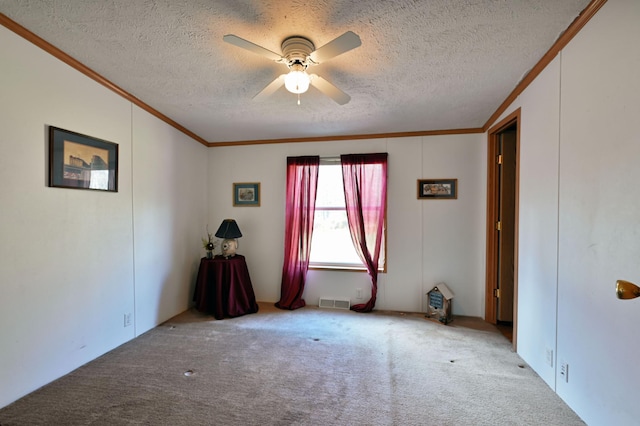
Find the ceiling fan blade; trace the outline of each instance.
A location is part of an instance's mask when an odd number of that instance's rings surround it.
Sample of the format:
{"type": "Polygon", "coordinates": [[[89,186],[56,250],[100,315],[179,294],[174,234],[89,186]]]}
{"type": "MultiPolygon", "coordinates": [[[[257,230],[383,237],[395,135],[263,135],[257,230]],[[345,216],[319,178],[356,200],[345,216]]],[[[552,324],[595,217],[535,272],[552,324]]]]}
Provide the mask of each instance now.
{"type": "Polygon", "coordinates": [[[312,52],[309,57],[314,63],[318,64],[333,58],[341,54],[360,46],[362,44],[359,36],[351,31],[347,32],[312,52]]]}
{"type": "Polygon", "coordinates": [[[351,99],[349,95],[344,92],[325,79],[315,74],[312,74],[310,84],[326,95],[332,99],[337,103],[341,105],[348,103],[351,99]]]}
{"type": "Polygon", "coordinates": [[[232,34],[228,34],[223,36],[223,41],[236,46],[247,50],[251,52],[265,57],[271,60],[276,61],[282,61],[282,56],[265,48],[232,34]]]}
{"type": "Polygon", "coordinates": [[[271,95],[284,85],[285,79],[286,74],[282,74],[273,81],[266,86],[261,92],[254,96],[253,100],[260,100],[265,98],[271,95]]]}

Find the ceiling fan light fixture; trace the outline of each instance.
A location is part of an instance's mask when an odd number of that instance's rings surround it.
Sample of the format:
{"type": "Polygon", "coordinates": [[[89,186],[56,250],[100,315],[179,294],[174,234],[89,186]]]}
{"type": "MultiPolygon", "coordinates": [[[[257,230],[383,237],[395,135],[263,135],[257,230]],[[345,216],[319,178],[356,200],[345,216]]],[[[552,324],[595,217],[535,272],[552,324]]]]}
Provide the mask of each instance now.
{"type": "Polygon", "coordinates": [[[286,75],[285,80],[285,86],[288,91],[295,94],[299,94],[304,93],[308,90],[310,82],[310,76],[304,71],[292,70],[286,75]]]}
{"type": "Polygon", "coordinates": [[[256,44],[232,34],[228,34],[223,37],[223,41],[267,58],[281,64],[286,65],[289,69],[289,73],[280,75],[256,95],[252,99],[262,99],[274,93],[284,85],[288,92],[298,95],[298,105],[300,105],[300,94],[305,93],[311,85],[340,105],[345,105],[351,97],[323,78],[315,74],[307,74],[307,68],[311,65],[317,65],[362,45],[358,34],[348,31],[317,49],[313,43],[305,37],[299,36],[292,36],[285,39],[281,44],[282,56],[256,44]]]}

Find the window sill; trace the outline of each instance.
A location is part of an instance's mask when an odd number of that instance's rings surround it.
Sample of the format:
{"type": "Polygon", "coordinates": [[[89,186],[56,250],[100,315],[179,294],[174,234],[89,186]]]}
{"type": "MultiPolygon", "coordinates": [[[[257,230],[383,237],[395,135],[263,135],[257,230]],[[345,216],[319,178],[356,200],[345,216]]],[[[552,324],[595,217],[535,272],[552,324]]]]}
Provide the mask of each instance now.
{"type": "MultiPolygon", "coordinates": [[[[351,265],[335,265],[337,264],[325,265],[316,264],[314,265],[309,265],[308,269],[313,270],[324,270],[335,271],[358,272],[362,272],[367,273],[367,269],[363,266],[351,265]]],[[[382,273],[387,272],[383,269],[379,269],[377,273],[382,273]]]]}

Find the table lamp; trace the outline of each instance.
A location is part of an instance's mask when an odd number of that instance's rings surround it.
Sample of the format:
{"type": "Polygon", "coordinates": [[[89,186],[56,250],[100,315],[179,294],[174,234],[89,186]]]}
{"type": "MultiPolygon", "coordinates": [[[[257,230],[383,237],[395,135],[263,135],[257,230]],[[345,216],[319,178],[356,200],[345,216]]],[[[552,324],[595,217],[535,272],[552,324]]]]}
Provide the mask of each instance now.
{"type": "Polygon", "coordinates": [[[233,219],[225,219],[215,234],[216,237],[224,239],[221,246],[222,255],[226,258],[235,256],[238,245],[237,238],[242,237],[242,234],[235,220],[233,219]]]}

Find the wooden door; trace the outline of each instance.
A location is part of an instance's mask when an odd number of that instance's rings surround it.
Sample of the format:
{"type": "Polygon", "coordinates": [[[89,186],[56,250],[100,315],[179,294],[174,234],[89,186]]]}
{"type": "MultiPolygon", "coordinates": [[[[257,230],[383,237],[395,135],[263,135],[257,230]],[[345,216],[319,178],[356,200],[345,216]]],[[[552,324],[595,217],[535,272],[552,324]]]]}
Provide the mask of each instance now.
{"type": "Polygon", "coordinates": [[[518,259],[518,173],[520,109],[506,117],[488,131],[487,158],[487,226],[485,316],[486,321],[495,324],[499,324],[505,335],[512,340],[514,350],[517,350],[517,313],[518,285],[517,281],[518,259]]]}
{"type": "Polygon", "coordinates": [[[498,224],[497,228],[498,234],[497,297],[497,321],[511,323],[513,319],[515,270],[515,219],[516,197],[516,129],[512,127],[503,131],[497,135],[497,141],[499,154],[498,169],[498,224]]]}

